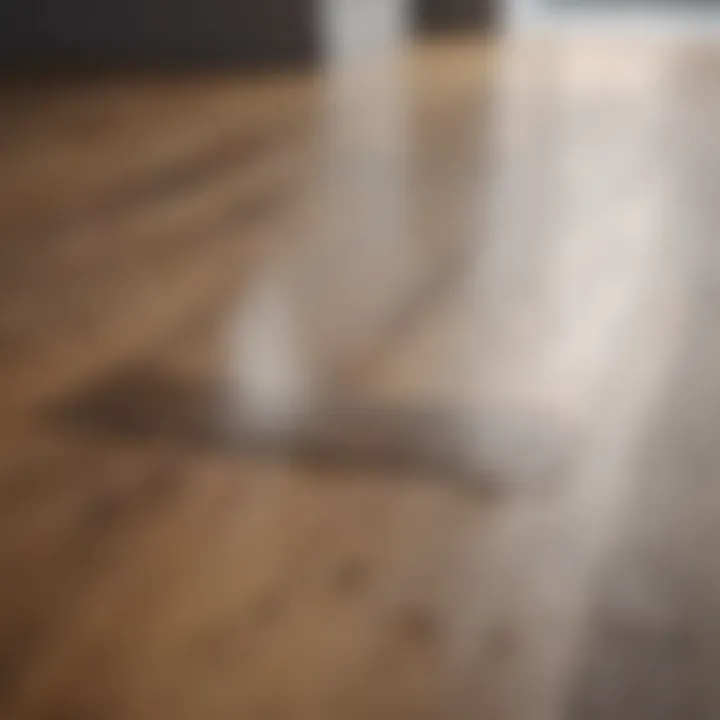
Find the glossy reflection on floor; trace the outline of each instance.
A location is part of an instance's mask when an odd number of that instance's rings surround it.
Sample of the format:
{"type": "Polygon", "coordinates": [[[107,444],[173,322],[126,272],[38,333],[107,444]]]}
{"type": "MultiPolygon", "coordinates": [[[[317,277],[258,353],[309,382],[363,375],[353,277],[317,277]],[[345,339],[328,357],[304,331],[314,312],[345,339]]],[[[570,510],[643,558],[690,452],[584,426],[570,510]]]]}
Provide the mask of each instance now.
{"type": "Polygon", "coordinates": [[[500,718],[520,719],[714,717],[720,707],[712,682],[718,595],[710,553],[718,511],[713,415],[720,406],[715,379],[716,271],[714,177],[717,54],[712,48],[607,43],[435,44],[311,74],[262,78],[137,76],[6,83],[2,88],[4,138],[0,296],[1,428],[0,553],[0,705],[3,717],[500,718]]]}

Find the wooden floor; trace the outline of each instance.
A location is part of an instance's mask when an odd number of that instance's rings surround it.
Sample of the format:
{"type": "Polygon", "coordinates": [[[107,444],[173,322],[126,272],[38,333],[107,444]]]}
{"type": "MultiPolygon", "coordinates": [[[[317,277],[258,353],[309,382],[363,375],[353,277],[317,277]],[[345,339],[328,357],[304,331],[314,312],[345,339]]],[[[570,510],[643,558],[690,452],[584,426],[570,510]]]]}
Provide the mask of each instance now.
{"type": "Polygon", "coordinates": [[[315,75],[122,75],[2,81],[0,105],[0,714],[3,720],[312,719],[655,720],[720,718],[720,450],[716,436],[720,412],[719,53],[712,49],[595,42],[591,45],[432,45],[315,75]]]}

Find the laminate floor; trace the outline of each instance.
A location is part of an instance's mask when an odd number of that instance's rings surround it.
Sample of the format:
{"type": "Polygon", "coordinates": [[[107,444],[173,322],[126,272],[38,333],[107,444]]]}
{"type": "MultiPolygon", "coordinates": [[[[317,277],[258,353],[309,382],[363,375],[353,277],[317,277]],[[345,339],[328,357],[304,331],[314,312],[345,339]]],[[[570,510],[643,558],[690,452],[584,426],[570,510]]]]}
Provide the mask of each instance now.
{"type": "Polygon", "coordinates": [[[312,719],[651,720],[720,717],[720,576],[713,543],[720,538],[720,451],[716,438],[720,388],[720,250],[716,241],[719,177],[720,53],[708,46],[569,40],[558,43],[436,43],[313,74],[124,74],[3,80],[0,91],[0,713],[3,720],[312,719]]]}

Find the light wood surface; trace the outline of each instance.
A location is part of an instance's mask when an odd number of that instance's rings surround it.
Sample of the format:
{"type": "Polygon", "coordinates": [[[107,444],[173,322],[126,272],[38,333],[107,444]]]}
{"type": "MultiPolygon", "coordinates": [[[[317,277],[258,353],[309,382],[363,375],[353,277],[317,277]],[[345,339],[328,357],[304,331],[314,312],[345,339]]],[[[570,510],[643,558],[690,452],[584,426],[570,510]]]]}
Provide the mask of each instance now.
{"type": "Polygon", "coordinates": [[[3,720],[312,719],[651,720],[718,717],[720,589],[715,547],[720,509],[716,421],[720,405],[718,321],[718,54],[710,48],[599,42],[591,44],[434,44],[311,75],[123,75],[2,81],[0,124],[0,716],[3,720]]]}

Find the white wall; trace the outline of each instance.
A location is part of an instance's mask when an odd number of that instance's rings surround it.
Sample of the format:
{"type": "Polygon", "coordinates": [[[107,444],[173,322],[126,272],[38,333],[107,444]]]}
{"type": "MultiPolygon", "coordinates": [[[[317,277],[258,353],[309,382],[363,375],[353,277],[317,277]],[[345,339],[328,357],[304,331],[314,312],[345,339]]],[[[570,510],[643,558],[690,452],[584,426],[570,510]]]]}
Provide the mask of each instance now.
{"type": "Polygon", "coordinates": [[[720,10],[716,5],[689,7],[680,3],[662,7],[642,7],[614,3],[604,6],[601,0],[572,8],[554,6],[547,0],[500,0],[503,4],[503,22],[506,29],[512,32],[553,31],[630,33],[634,35],[659,35],[672,38],[692,36],[706,36],[715,38],[720,35],[720,10]]]}
{"type": "Polygon", "coordinates": [[[354,55],[359,52],[395,44],[409,29],[411,4],[410,0],[318,0],[319,21],[321,26],[325,49],[328,55],[335,58],[354,55]]]}

